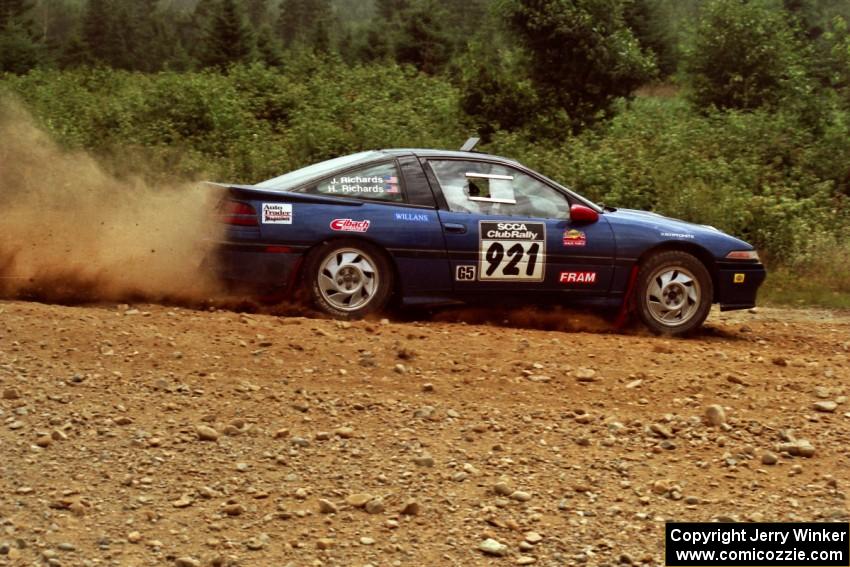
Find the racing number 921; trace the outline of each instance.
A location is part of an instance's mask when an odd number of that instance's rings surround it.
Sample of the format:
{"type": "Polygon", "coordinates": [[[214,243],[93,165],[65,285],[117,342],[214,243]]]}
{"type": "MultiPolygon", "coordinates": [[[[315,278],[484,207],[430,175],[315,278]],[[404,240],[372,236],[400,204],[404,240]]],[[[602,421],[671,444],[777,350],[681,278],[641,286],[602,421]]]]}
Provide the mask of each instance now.
{"type": "Polygon", "coordinates": [[[545,224],[526,222],[480,221],[479,280],[506,281],[518,280],[531,281],[542,281],[545,273],[545,224]]]}

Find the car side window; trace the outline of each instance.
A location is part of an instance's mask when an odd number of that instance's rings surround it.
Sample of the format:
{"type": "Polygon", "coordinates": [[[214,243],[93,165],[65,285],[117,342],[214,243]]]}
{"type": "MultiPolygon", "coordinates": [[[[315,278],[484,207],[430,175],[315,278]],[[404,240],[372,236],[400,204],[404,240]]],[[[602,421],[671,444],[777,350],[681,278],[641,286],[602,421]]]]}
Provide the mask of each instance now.
{"type": "Polygon", "coordinates": [[[441,188],[449,208],[453,212],[463,212],[514,217],[527,217],[564,219],[569,217],[569,203],[565,195],[519,170],[499,164],[464,160],[429,160],[429,164],[441,188]]]}
{"type": "Polygon", "coordinates": [[[310,194],[339,196],[353,198],[394,202],[405,202],[404,193],[400,183],[398,170],[394,162],[387,162],[342,173],[302,188],[298,191],[310,194]]]}

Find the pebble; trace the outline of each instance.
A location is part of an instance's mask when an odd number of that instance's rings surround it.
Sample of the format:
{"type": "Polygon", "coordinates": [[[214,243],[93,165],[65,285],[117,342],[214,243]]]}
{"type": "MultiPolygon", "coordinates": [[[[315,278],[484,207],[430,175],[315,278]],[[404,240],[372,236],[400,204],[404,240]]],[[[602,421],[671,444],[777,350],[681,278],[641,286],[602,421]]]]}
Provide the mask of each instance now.
{"type": "Polygon", "coordinates": [[[193,498],[187,494],[180,497],[179,499],[172,502],[172,506],[176,508],[184,508],[190,506],[193,502],[193,498]]]}
{"type": "Polygon", "coordinates": [[[650,425],[650,431],[659,437],[666,439],[673,437],[673,433],[666,427],[660,424],[654,423],[650,425]]]}
{"type": "Polygon", "coordinates": [[[531,544],[536,544],[543,540],[543,536],[537,532],[531,531],[524,534],[525,541],[531,544]]]}
{"type": "Polygon", "coordinates": [[[8,400],[16,400],[20,398],[20,393],[17,389],[13,388],[8,388],[3,390],[3,399],[8,400]]]}
{"type": "Polygon", "coordinates": [[[201,567],[201,562],[193,557],[187,556],[183,556],[185,557],[180,557],[175,560],[176,567],[201,567]]]}
{"type": "Polygon", "coordinates": [[[536,563],[537,559],[532,556],[521,556],[516,559],[515,564],[520,565],[530,565],[536,563]]]}
{"type": "Polygon", "coordinates": [[[211,427],[204,425],[200,425],[196,427],[196,430],[199,440],[204,441],[217,441],[219,437],[219,433],[211,427]]]}
{"type": "Polygon", "coordinates": [[[415,500],[408,500],[405,504],[400,513],[403,515],[414,516],[420,514],[420,504],[415,500]]]}
{"type": "Polygon", "coordinates": [[[779,458],[776,454],[770,451],[765,451],[762,455],[761,460],[762,464],[767,465],[773,465],[777,464],[779,458]]]}
{"type": "Polygon", "coordinates": [[[141,541],[142,537],[141,533],[137,531],[131,531],[127,536],[127,540],[131,543],[137,543],[141,541]]]}
{"type": "Polygon", "coordinates": [[[338,512],[338,507],[332,502],[328,500],[324,499],[319,499],[319,508],[321,513],[326,514],[334,514],[338,512]]]}
{"type": "Polygon", "coordinates": [[[511,493],[510,496],[511,499],[521,502],[526,502],[531,500],[532,496],[529,492],[518,490],[511,493]]]}
{"type": "Polygon", "coordinates": [[[225,506],[222,510],[226,515],[231,516],[238,516],[246,511],[245,507],[240,504],[236,503],[230,503],[225,506]]]}
{"type": "Polygon", "coordinates": [[[582,367],[577,369],[575,373],[576,379],[581,382],[592,382],[597,380],[596,371],[590,368],[586,368],[582,367]]]}
{"type": "Polygon", "coordinates": [[[433,392],[434,390],[434,385],[431,383],[426,383],[422,385],[422,388],[423,392],[433,392]]]}
{"type": "Polygon", "coordinates": [[[813,407],[816,411],[826,413],[833,413],[837,409],[838,405],[835,401],[818,401],[813,404],[813,407]]]}
{"type": "Polygon", "coordinates": [[[508,554],[508,547],[496,540],[491,538],[487,538],[479,544],[478,549],[480,551],[487,555],[502,557],[508,554]]]}
{"type": "Polygon", "coordinates": [[[330,538],[319,538],[316,542],[316,547],[320,550],[325,550],[329,549],[334,546],[334,540],[330,538]]]}
{"type": "Polygon", "coordinates": [[[376,542],[373,538],[369,537],[361,537],[359,540],[362,545],[367,546],[372,545],[376,542]]]}
{"type": "Polygon", "coordinates": [[[800,456],[809,458],[814,455],[815,449],[808,440],[802,439],[782,444],[777,448],[781,452],[787,452],[794,456],[800,456]]]}
{"type": "Polygon", "coordinates": [[[705,417],[708,424],[712,426],[720,426],[726,423],[726,415],[725,410],[722,405],[715,404],[707,406],[705,413],[705,417]]]}
{"type": "Polygon", "coordinates": [[[346,502],[350,505],[358,508],[363,507],[371,500],[373,499],[373,495],[366,493],[357,493],[349,495],[346,499],[346,502]]]}
{"type": "Polygon", "coordinates": [[[365,508],[366,512],[370,514],[379,514],[384,512],[385,508],[383,502],[380,498],[376,498],[371,500],[366,503],[365,508]]]}
{"type": "Polygon", "coordinates": [[[428,467],[433,467],[435,463],[434,458],[428,455],[423,456],[415,457],[414,456],[413,461],[417,466],[428,467]]]}
{"type": "Polygon", "coordinates": [[[354,436],[355,430],[351,427],[341,427],[336,429],[334,433],[339,437],[344,439],[348,439],[354,436]]]}

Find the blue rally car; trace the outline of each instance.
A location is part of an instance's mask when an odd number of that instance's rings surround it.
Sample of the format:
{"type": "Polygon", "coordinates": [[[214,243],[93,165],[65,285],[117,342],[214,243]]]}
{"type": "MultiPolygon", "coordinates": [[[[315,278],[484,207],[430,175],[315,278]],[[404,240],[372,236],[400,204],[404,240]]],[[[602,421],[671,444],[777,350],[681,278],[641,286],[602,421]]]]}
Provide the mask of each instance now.
{"type": "Polygon", "coordinates": [[[217,268],[223,280],[261,292],[303,289],[317,308],[339,318],[358,318],[381,310],[394,295],[405,305],[433,305],[475,301],[492,304],[594,301],[636,313],[651,330],[664,334],[683,334],[703,324],[713,302],[725,310],[751,308],[766,273],[753,246],[712,227],[684,222],[647,212],[602,207],[512,160],[471,151],[474,138],[460,151],[397,149],[363,152],[318,163],[254,185],[221,185],[228,191],[218,210],[228,230],[218,249],[217,268]]]}

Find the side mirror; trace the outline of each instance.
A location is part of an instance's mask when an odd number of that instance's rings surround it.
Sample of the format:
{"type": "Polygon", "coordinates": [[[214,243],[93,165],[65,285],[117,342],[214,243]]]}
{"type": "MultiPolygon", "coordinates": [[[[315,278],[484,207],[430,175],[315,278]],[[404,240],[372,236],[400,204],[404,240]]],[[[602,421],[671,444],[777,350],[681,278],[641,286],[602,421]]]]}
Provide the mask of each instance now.
{"type": "Polygon", "coordinates": [[[571,205],[570,214],[570,219],[573,223],[586,224],[590,224],[598,221],[598,213],[592,209],[584,205],[578,204],[571,205]]]}

